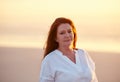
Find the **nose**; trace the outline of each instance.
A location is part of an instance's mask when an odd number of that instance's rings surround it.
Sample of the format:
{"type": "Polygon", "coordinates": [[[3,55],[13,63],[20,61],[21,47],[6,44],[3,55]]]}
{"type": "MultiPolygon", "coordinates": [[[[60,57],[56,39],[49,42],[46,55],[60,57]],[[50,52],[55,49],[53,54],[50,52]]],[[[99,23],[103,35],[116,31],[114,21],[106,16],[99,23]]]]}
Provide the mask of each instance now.
{"type": "Polygon", "coordinates": [[[70,35],[70,34],[66,32],[66,35],[64,36],[69,37],[70,35]]]}

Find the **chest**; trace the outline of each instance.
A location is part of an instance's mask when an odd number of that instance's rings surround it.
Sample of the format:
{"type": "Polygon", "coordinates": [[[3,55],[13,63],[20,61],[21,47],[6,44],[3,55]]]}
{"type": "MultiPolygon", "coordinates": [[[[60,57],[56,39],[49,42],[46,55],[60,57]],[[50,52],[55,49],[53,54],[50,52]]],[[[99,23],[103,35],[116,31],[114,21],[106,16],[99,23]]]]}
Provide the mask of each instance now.
{"type": "Polygon", "coordinates": [[[54,63],[56,63],[55,70],[55,79],[56,81],[65,82],[79,82],[83,80],[83,82],[85,81],[86,82],[91,82],[93,74],[93,72],[89,67],[87,64],[88,63],[86,63],[81,60],[82,61],[78,61],[79,57],[76,61],[76,64],[69,60],[70,59],[64,58],[60,58],[54,63]]]}

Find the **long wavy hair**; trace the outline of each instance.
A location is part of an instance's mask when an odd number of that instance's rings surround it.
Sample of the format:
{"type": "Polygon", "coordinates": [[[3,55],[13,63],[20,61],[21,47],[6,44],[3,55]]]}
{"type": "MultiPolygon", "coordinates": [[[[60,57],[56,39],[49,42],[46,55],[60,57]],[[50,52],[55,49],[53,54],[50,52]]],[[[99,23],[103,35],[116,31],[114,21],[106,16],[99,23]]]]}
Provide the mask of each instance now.
{"type": "Polygon", "coordinates": [[[44,54],[44,58],[46,56],[51,52],[59,47],[59,45],[56,41],[57,30],[59,25],[61,24],[68,23],[70,25],[71,25],[74,36],[73,47],[73,49],[76,49],[76,44],[77,38],[76,29],[73,23],[70,19],[62,17],[56,19],[55,20],[51,26],[50,30],[49,31],[48,36],[45,47],[43,48],[45,49],[44,54]]]}

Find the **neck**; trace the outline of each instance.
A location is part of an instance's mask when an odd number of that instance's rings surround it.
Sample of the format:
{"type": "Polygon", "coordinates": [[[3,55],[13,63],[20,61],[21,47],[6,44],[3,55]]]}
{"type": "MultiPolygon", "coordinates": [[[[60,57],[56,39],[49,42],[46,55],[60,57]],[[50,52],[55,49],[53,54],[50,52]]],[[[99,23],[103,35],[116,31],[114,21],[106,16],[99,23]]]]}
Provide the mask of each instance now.
{"type": "Polygon", "coordinates": [[[69,58],[72,62],[76,63],[75,54],[74,49],[73,51],[73,47],[60,47],[60,45],[58,49],[62,52],[62,54],[69,58]]]}
{"type": "Polygon", "coordinates": [[[73,48],[71,47],[59,47],[58,50],[59,50],[63,53],[69,53],[73,52],[73,48]]]}

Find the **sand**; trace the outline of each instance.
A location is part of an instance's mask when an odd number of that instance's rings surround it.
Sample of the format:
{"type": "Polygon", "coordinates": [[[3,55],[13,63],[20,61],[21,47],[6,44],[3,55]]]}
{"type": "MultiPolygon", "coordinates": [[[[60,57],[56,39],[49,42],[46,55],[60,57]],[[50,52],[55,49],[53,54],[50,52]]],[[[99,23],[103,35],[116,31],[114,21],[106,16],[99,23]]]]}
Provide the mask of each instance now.
{"type": "MultiPolygon", "coordinates": [[[[39,48],[24,48],[6,47],[0,47],[0,82],[38,82],[39,78],[40,68],[40,66],[43,52],[44,51],[39,48]]],[[[94,61],[95,61],[96,65],[96,72],[99,82],[120,82],[120,70],[119,72],[120,66],[120,53],[116,53],[102,52],[98,52],[88,51],[94,61]]]]}

